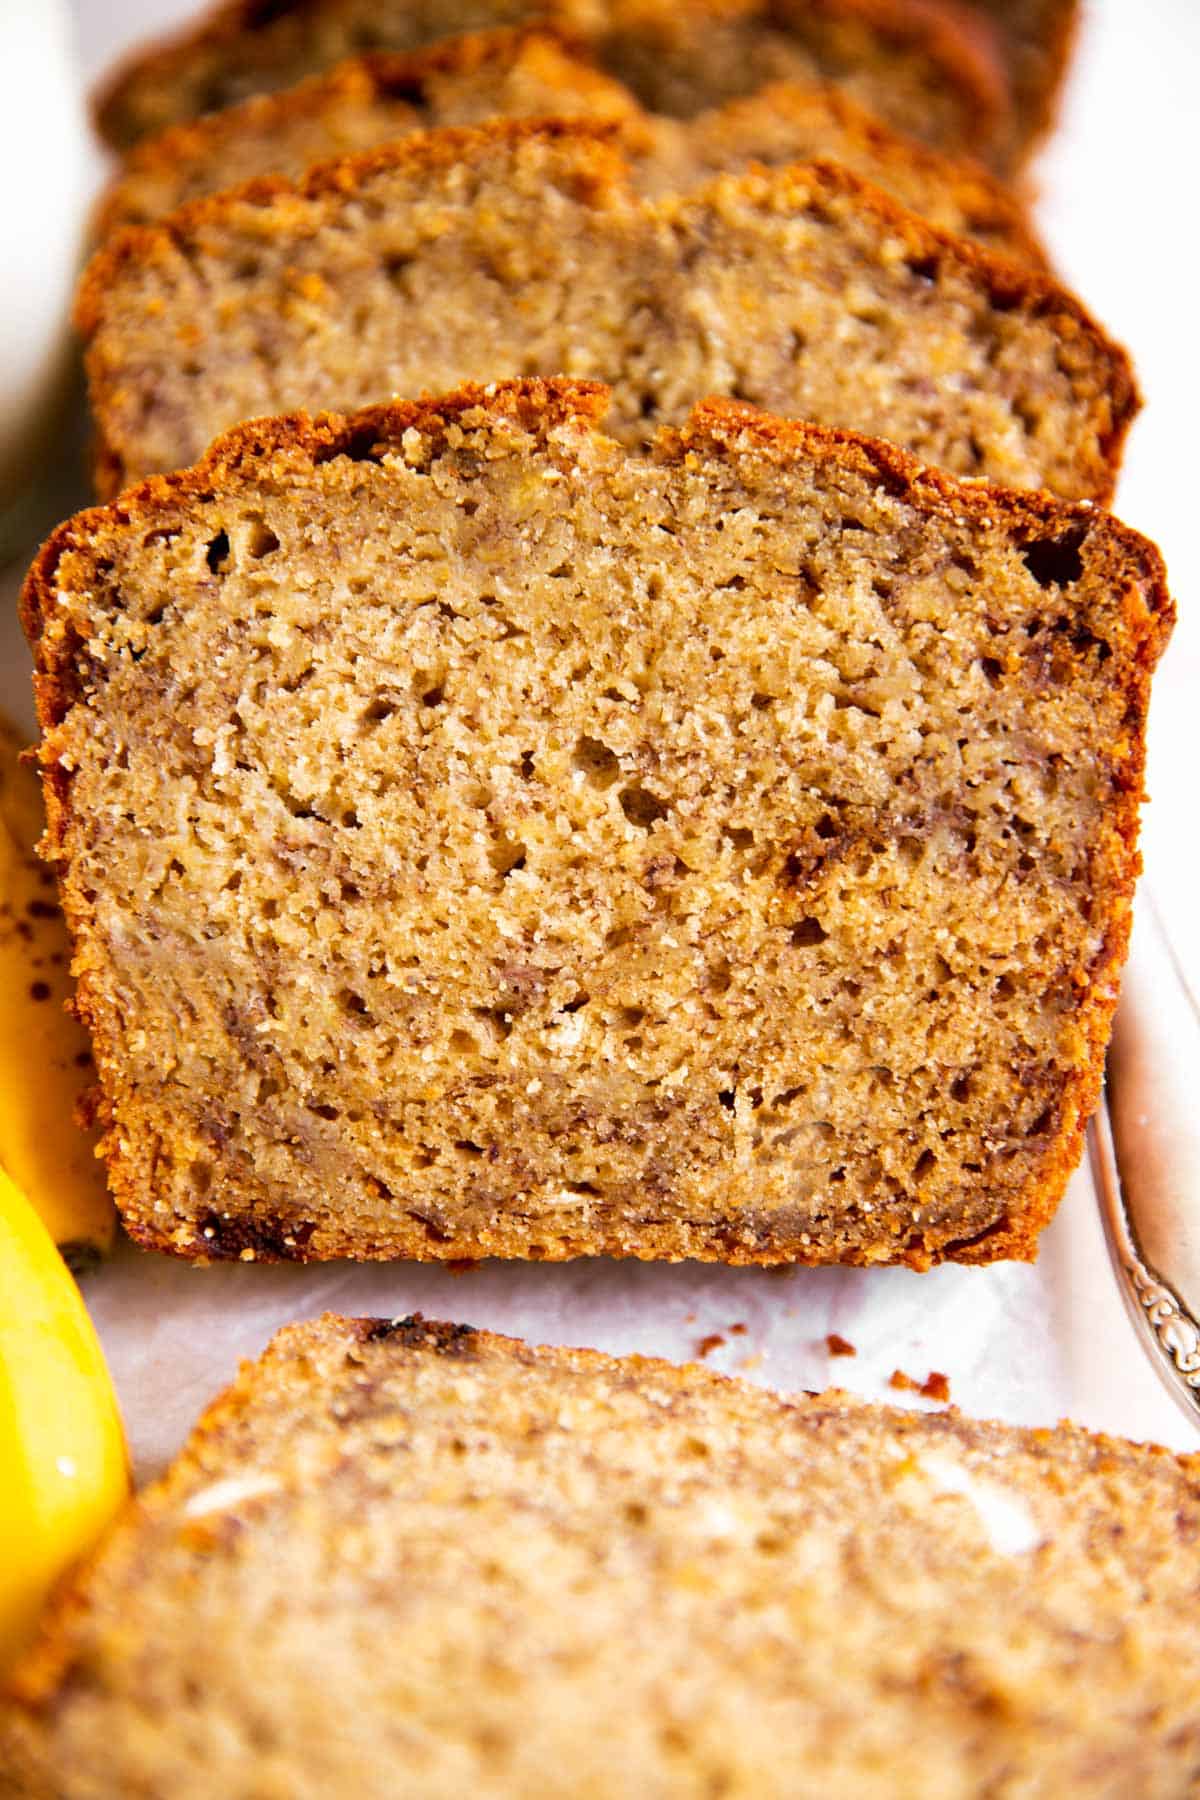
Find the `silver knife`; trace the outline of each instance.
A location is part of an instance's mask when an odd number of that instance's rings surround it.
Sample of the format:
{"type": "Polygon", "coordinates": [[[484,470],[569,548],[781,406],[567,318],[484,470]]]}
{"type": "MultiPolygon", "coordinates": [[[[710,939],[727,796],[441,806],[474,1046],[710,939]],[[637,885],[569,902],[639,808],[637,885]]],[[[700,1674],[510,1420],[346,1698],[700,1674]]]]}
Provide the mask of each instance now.
{"type": "Polygon", "coordinates": [[[1151,896],[1142,891],[1108,1061],[1106,1100],[1091,1128],[1091,1153],[1109,1249],[1126,1304],[1143,1344],[1165,1384],[1196,1425],[1200,1426],[1200,1113],[1195,1079],[1200,1066],[1200,1009],[1168,941],[1151,896]]]}

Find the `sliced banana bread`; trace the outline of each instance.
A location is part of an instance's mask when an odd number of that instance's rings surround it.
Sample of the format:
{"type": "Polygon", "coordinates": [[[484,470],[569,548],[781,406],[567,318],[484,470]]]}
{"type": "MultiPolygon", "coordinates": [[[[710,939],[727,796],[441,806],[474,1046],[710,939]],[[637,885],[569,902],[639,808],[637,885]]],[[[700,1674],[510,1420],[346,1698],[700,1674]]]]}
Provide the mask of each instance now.
{"type": "Polygon", "coordinates": [[[535,21],[567,28],[588,42],[603,66],[630,82],[643,101],[657,110],[690,114],[783,76],[834,81],[898,128],[946,149],[1002,157],[1011,145],[1016,122],[998,38],[954,0],[435,0],[233,0],[204,16],[197,27],[138,55],[118,72],[98,102],[99,128],[116,147],[126,147],[142,136],[258,93],[285,87],[363,50],[411,50],[449,34],[535,21]]]}
{"type": "Polygon", "coordinates": [[[430,49],[405,55],[378,53],[346,62],[277,95],[262,95],[142,140],[130,152],[97,212],[96,235],[103,238],[121,225],[150,223],[188,202],[270,173],[299,177],[312,165],[433,127],[472,124],[495,116],[587,116],[630,123],[630,141],[639,144],[650,128],[646,116],[627,87],[599,71],[553,33],[530,28],[447,38],[430,49]]]}
{"type": "Polygon", "coordinates": [[[640,192],[683,192],[718,173],[738,171],[752,161],[777,166],[824,157],[849,167],[940,227],[976,239],[989,248],[1044,266],[1046,260],[1016,195],[975,163],[951,158],[893,131],[836,89],[814,82],[781,81],[685,122],[643,112],[627,87],[599,73],[547,32],[499,32],[447,40],[436,49],[403,56],[381,54],[353,60],[277,95],[261,96],[144,140],[131,151],[98,211],[96,233],[101,239],[122,225],[148,224],[194,200],[269,173],[299,178],[314,164],[432,127],[475,123],[492,116],[581,115],[618,120],[640,192]]]}
{"type": "Polygon", "coordinates": [[[285,1329],[205,1414],[170,1472],[137,1500],[58,1610],[6,1716],[14,1788],[22,1800],[311,1800],[533,1796],[594,1800],[649,1796],[866,1800],[1113,1800],[1190,1795],[1200,1758],[1200,1461],[1062,1426],[1039,1432],[865,1404],[839,1392],[786,1398],[691,1367],[525,1344],[458,1324],[326,1317],[285,1329]]]}
{"type": "Polygon", "coordinates": [[[634,194],[627,159],[593,124],[502,120],[475,130],[434,131],[314,169],[299,185],[272,178],[195,203],[154,227],[119,232],[88,266],[77,305],[98,439],[98,481],[103,493],[150,472],[184,466],[236,421],[298,407],[343,409],[477,379],[563,375],[614,380],[613,430],[626,442],[640,442],[707,394],[733,395],[782,413],[888,436],[946,469],[1082,498],[1107,498],[1137,399],[1127,360],[1071,296],[1048,279],[938,231],[844,169],[822,164],[722,178],[690,195],[645,202],[634,194]]]}
{"type": "Polygon", "coordinates": [[[1099,510],[940,477],[894,448],[713,401],[638,456],[600,434],[605,389],[532,382],[371,410],[351,419],[259,421],[218,442],[198,469],[154,481],[60,528],[30,574],[23,613],[37,655],[50,830],[109,1118],[106,1152],[114,1191],[134,1238],[193,1257],[698,1257],[742,1263],[1028,1258],[1075,1162],[1098,1085],[1128,929],[1149,678],[1172,616],[1156,551],[1099,510]]]}

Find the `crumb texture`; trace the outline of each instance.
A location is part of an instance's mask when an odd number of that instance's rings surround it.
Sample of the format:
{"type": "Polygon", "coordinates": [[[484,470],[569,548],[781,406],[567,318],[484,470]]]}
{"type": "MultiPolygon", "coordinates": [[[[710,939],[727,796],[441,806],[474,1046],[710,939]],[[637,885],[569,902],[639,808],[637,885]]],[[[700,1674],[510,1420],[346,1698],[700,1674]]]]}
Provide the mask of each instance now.
{"type": "Polygon", "coordinates": [[[127,1225],[142,1241],[211,1256],[693,1255],[736,1261],[861,1261],[1028,1255],[1080,1150],[1127,938],[1148,678],[1171,618],[1155,552],[1101,512],[946,481],[891,449],[713,403],[647,457],[629,455],[594,426],[604,390],[528,383],[329,422],[247,426],[194,473],[155,483],[61,529],[30,578],[25,615],[38,650],[52,836],[112,1123],[106,1152],[127,1225]]]}
{"type": "Polygon", "coordinates": [[[500,122],[474,130],[440,130],[314,170],[302,184],[268,183],[197,202],[159,227],[119,234],[89,267],[78,307],[106,487],[194,461],[216,434],[243,419],[300,408],[349,410],[387,395],[440,391],[467,379],[563,375],[614,381],[610,430],[637,444],[708,395],[734,396],[781,414],[885,435],[942,468],[1078,498],[1108,497],[1136,399],[1127,362],[1072,297],[1049,280],[938,232],[848,171],[826,163],[719,178],[684,197],[638,198],[627,159],[585,123],[500,122]]]}
{"type": "Polygon", "coordinates": [[[64,1608],[8,1731],[21,1748],[13,1792],[24,1800],[209,1800],[285,1794],[291,1800],[445,1796],[801,1796],[801,1800],[1170,1799],[1190,1793],[1199,1758],[1200,1464],[1068,1428],[1035,1432],[866,1405],[835,1393],[791,1401],[691,1368],[525,1345],[460,1326],[329,1317],[284,1331],[205,1417],[170,1473],[142,1496],[64,1608]]]}

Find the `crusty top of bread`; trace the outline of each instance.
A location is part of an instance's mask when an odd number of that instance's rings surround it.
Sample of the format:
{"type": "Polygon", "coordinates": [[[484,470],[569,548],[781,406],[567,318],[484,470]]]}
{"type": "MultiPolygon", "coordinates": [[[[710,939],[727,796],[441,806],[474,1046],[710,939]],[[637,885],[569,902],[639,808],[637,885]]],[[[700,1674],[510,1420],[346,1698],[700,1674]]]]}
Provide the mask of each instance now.
{"type": "Polygon", "coordinates": [[[640,190],[650,193],[682,191],[719,172],[734,172],[753,160],[775,166],[821,156],[848,166],[942,228],[977,238],[989,247],[1043,267],[1047,261],[1017,194],[977,164],[945,154],[893,130],[839,89],[810,80],[780,80],[684,121],[646,114],[625,86],[602,74],[553,34],[531,28],[448,39],[429,49],[405,55],[378,53],[343,63],[276,94],[261,95],[145,139],[131,150],[98,209],[94,235],[100,240],[122,225],[151,223],[189,201],[265,174],[297,178],[311,165],[424,128],[475,123],[488,115],[579,114],[619,121],[640,190]]]}
{"type": "MultiPolygon", "coordinates": [[[[820,158],[847,166],[941,229],[975,239],[989,249],[1045,269],[1049,263],[1019,193],[974,161],[942,152],[888,126],[844,91],[827,84],[783,78],[682,122],[655,116],[643,130],[648,141],[635,168],[642,191],[660,193],[694,184],[702,172],[737,171],[753,160],[771,166],[820,158]]],[[[631,128],[622,135],[625,142],[635,137],[631,128]]]]}
{"type": "Polygon", "coordinates": [[[590,39],[604,64],[631,84],[652,109],[687,115],[785,74],[834,79],[892,123],[945,148],[1007,156],[1013,133],[1012,107],[996,41],[981,26],[981,18],[949,0],[682,0],[438,0],[284,0],[265,9],[254,0],[218,5],[195,26],[132,57],[111,79],[97,101],[101,132],[120,149],[146,134],[260,92],[284,87],[364,48],[409,50],[448,34],[532,21],[557,24],[590,39]]]}
{"type": "Polygon", "coordinates": [[[296,408],[366,404],[384,391],[409,392],[519,373],[602,373],[615,379],[614,431],[633,442],[708,392],[730,392],[775,411],[895,437],[932,463],[1080,498],[1108,498],[1138,396],[1127,358],[1069,293],[1049,279],[931,226],[847,170],[823,163],[721,178],[687,196],[638,200],[627,159],[592,121],[503,121],[474,130],[437,130],[317,167],[295,184],[273,177],[191,204],[154,227],[120,232],[90,263],[76,303],[100,445],[99,480],[105,492],[150,469],[182,465],[238,418],[296,408]]]}
{"type": "Polygon", "coordinates": [[[490,116],[582,115],[628,123],[632,142],[650,134],[646,116],[627,87],[595,68],[570,36],[544,26],[452,36],[414,53],[378,52],[347,60],[279,92],[263,94],[146,137],[127,153],[97,212],[93,235],[100,240],[122,225],[147,224],[192,200],[262,175],[300,176],[311,165],[442,124],[471,124],[490,116]]]}
{"type": "Polygon", "coordinates": [[[255,421],[217,443],[198,469],[152,481],[59,530],[30,575],[23,616],[36,646],[53,850],[77,944],[80,991],[113,1115],[108,1147],[114,1189],[134,1235],[193,1257],[694,1255],[736,1262],[1028,1257],[1075,1162],[1096,1093],[1128,928],[1149,679],[1172,618],[1157,552],[1101,511],[941,477],[892,447],[711,402],[640,457],[595,430],[603,389],[529,381],[335,419],[255,421]]]}
{"type": "Polygon", "coordinates": [[[1199,1755],[1200,1461],[1064,1427],[1032,1431],[864,1404],[840,1393],[783,1398],[692,1366],[531,1346],[462,1325],[329,1316],[285,1329],[204,1416],[171,1471],[137,1500],[51,1617],[42,1651],[26,1668],[8,1728],[19,1758],[15,1792],[39,1800],[194,1800],[267,1793],[297,1800],[468,1793],[484,1796],[838,1796],[838,1800],[961,1800],[986,1793],[1094,1800],[1188,1793],[1199,1755]]]}

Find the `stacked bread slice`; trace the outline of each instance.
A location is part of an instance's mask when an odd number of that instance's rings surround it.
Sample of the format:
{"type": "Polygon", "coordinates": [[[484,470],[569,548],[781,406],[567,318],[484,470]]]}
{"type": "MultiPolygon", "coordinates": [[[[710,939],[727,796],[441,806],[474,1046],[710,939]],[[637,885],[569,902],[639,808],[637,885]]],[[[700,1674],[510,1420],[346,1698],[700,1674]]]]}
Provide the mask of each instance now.
{"type": "Polygon", "coordinates": [[[127,153],[96,214],[95,235],[102,240],[122,225],[150,224],[189,202],[270,174],[299,179],[310,166],[383,145],[422,130],[469,125],[504,117],[583,117],[627,126],[629,141],[640,144],[651,124],[625,85],[595,68],[569,41],[547,29],[529,28],[449,37],[420,52],[372,54],[348,60],[278,93],[264,94],[144,138],[127,153]]]}
{"type": "Polygon", "coordinates": [[[1053,123],[1056,99],[1067,68],[1081,14],[1081,0],[973,0],[977,10],[987,15],[997,30],[1010,81],[1015,128],[1014,142],[1019,156],[1022,147],[1036,144],[1053,123]]]}
{"type": "MultiPolygon", "coordinates": [[[[103,504],[59,527],[29,572],[22,615],[36,658],[48,826],[99,1083],[104,1157],[127,1230],[140,1244],[199,1261],[621,1257],[754,1264],[931,1264],[1032,1257],[1081,1152],[1129,938],[1150,681],[1174,616],[1157,550],[1106,512],[1137,397],[1127,357],[1050,274],[1018,193],[1002,185],[1050,119],[1076,0],[234,0],[125,70],[100,108],[107,135],[131,151],[103,206],[80,304],[103,504]]],[[[1195,1462],[1073,1431],[1031,1432],[866,1406],[837,1393],[787,1400],[660,1363],[533,1348],[466,1327],[330,1317],[285,1331],[202,1420],[185,1452],[61,1597],[0,1714],[0,1791],[21,1800],[777,1795],[887,1800],[1190,1793],[1200,1761],[1196,1616],[1200,1478],[1195,1462]]]]}
{"type": "Polygon", "coordinates": [[[1127,358],[1047,271],[1018,201],[992,177],[862,111],[880,83],[928,141],[963,148],[978,127],[1000,163],[1046,114],[1073,8],[1030,0],[989,23],[941,0],[697,0],[680,8],[627,0],[552,15],[582,34],[574,49],[522,4],[434,12],[411,1],[310,0],[263,10],[235,4],[126,74],[104,112],[115,137],[177,122],[134,150],[107,203],[79,301],[103,495],[156,478],[60,531],[30,576],[25,617],[38,654],[51,824],[104,1091],[110,1173],[132,1232],[191,1257],[691,1255],[735,1261],[931,1261],[1031,1255],[1080,1151],[1128,934],[1148,681],[1172,617],[1156,553],[1105,514],[1137,396],[1127,358]],[[425,48],[450,24],[505,28],[425,48]],[[307,77],[186,124],[210,104],[307,77]]]}
{"type": "Polygon", "coordinates": [[[1066,1428],[1037,1432],[869,1406],[837,1393],[785,1400],[693,1368],[529,1346],[461,1325],[329,1317],[286,1330],[203,1417],[176,1465],[143,1496],[50,1619],[45,1645],[0,1733],[0,1749],[19,1800],[200,1800],[258,1794],[304,1799],[465,1796],[835,1796],[840,1800],[957,1800],[1016,1793],[1078,1800],[1189,1793],[1200,1749],[1196,1544],[1200,1529],[1200,1462],[1066,1428]]]}
{"type": "Polygon", "coordinates": [[[782,80],[684,121],[645,112],[624,85],[596,70],[565,42],[545,29],[453,37],[426,51],[355,58],[276,95],[263,95],[149,137],[130,150],[98,213],[96,233],[103,238],[122,225],[149,224],[191,201],[267,174],[299,179],[314,164],[397,140],[417,130],[478,123],[486,118],[547,115],[588,117],[616,124],[640,192],[683,192],[716,173],[738,171],[753,161],[774,167],[825,157],[858,173],[932,223],[1024,261],[1044,266],[1045,257],[1017,194],[973,162],[939,152],[885,125],[842,90],[812,81],[782,80]]]}
{"type": "MultiPolygon", "coordinates": [[[[1040,33],[1002,34],[978,8],[948,0],[619,0],[394,0],[276,0],[267,8],[253,0],[225,0],[193,28],[133,59],[114,79],[98,105],[98,121],[108,141],[123,149],[151,133],[257,93],[284,88],[363,50],[412,50],[446,35],[537,22],[576,33],[602,65],[625,82],[655,111],[687,117],[777,78],[822,79],[843,88],[889,123],[943,149],[975,153],[1001,167],[1019,156],[1030,140],[1009,75],[1010,56],[1029,54],[1040,33]]],[[[1037,64],[1033,125],[1048,111],[1060,66],[1052,55],[1037,64]]]]}
{"type": "Polygon", "coordinates": [[[687,195],[640,199],[622,153],[586,122],[497,122],[472,131],[436,131],[315,168],[300,182],[260,182],[197,202],[153,227],[119,233],[91,264],[79,300],[104,490],[191,461],[217,433],[247,417],[300,407],[350,409],[386,394],[450,389],[457,381],[562,374],[609,380],[615,389],[611,429],[635,443],[709,393],[744,399],[783,414],[889,436],[940,467],[1078,498],[1107,499],[1136,397],[1127,361],[1073,298],[1051,280],[936,230],[842,167],[820,163],[718,178],[687,195]]]}

